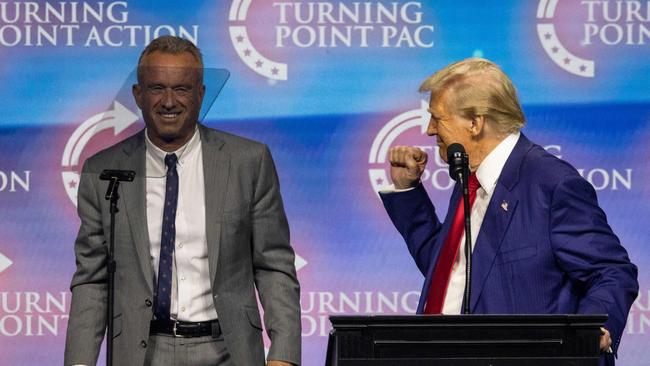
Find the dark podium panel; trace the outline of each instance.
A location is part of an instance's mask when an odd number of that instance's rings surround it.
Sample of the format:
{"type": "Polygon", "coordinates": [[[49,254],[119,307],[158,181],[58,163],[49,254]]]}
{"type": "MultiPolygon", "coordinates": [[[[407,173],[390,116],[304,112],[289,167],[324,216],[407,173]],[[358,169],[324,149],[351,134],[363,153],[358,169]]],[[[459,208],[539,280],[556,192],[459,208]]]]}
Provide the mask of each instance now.
{"type": "Polygon", "coordinates": [[[333,328],[329,338],[326,366],[418,366],[422,365],[455,366],[598,366],[600,353],[599,346],[600,328],[607,319],[606,315],[418,315],[408,316],[330,316],[333,328]]]}

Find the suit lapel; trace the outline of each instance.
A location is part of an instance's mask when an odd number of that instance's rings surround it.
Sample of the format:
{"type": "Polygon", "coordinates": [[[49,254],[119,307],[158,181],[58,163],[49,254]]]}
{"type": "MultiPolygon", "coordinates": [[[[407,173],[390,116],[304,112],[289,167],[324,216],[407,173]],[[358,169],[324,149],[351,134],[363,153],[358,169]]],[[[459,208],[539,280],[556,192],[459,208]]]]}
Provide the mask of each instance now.
{"type": "Polygon", "coordinates": [[[494,263],[510,223],[516,213],[519,199],[518,192],[514,189],[519,181],[519,171],[524,158],[533,145],[522,133],[510,156],[509,156],[499,177],[484,218],[472,255],[473,261],[472,275],[471,309],[475,309],[485,286],[486,281],[494,263]]]}
{"type": "Polygon", "coordinates": [[[124,204],[134,244],[142,272],[148,286],[152,293],[154,288],[153,283],[154,273],[150,258],[150,239],[148,233],[148,228],[146,210],[146,176],[144,130],[139,133],[125,146],[123,150],[126,156],[124,160],[124,169],[133,170],[136,174],[134,182],[122,184],[122,201],[124,204]]]}
{"type": "Polygon", "coordinates": [[[478,301],[484,288],[486,280],[493,266],[496,257],[510,222],[516,211],[518,200],[514,195],[498,183],[490,201],[472,256],[473,260],[472,278],[471,309],[475,308],[478,301]],[[506,205],[507,210],[502,207],[506,205]]]}
{"type": "Polygon", "coordinates": [[[202,143],[203,166],[205,197],[205,205],[206,235],[209,263],[210,277],[212,288],[215,289],[216,272],[219,256],[221,229],[221,224],[228,185],[230,169],[230,156],[222,150],[224,142],[216,136],[213,132],[201,125],[199,125],[202,143]]]}

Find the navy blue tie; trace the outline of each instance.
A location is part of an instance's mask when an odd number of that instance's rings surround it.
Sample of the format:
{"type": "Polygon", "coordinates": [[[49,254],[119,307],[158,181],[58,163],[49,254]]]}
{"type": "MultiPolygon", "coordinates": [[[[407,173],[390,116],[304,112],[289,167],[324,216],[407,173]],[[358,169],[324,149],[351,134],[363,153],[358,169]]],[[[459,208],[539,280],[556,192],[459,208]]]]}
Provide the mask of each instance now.
{"type": "Polygon", "coordinates": [[[175,223],[178,195],[179,177],[176,169],[177,157],[175,154],[168,154],[165,158],[165,163],[167,167],[165,200],[163,214],[161,245],[159,262],[155,309],[154,315],[158,319],[170,319],[173,256],[175,239],[175,223]]]}

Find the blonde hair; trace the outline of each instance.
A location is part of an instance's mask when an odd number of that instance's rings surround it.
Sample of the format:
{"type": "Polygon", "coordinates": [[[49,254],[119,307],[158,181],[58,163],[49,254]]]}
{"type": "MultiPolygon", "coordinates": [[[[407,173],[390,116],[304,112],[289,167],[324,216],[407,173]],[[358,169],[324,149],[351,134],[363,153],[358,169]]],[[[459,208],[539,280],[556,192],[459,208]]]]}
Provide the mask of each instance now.
{"type": "Polygon", "coordinates": [[[498,132],[505,134],[517,131],[525,125],[525,118],[517,96],[516,90],[508,76],[495,64],[488,60],[480,58],[469,58],[458,62],[453,63],[438,71],[426,79],[420,86],[420,92],[430,92],[432,99],[444,95],[449,96],[446,100],[446,107],[451,111],[465,118],[470,119],[479,116],[483,116],[487,119],[493,121],[498,132]]]}

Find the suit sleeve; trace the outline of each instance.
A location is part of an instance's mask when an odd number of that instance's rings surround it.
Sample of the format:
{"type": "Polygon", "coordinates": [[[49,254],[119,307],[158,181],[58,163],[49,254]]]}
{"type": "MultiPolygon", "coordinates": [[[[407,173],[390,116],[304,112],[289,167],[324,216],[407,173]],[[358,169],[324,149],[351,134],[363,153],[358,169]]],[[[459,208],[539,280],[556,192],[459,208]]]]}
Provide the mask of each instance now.
{"type": "Polygon", "coordinates": [[[67,330],[65,352],[65,365],[81,364],[94,365],[97,361],[106,326],[107,277],[105,264],[106,258],[106,248],[98,196],[95,185],[97,174],[92,172],[87,161],[82,171],[78,192],[78,213],[81,220],[80,228],[75,242],[76,270],[71,283],[72,298],[67,330]]]}
{"type": "Polygon", "coordinates": [[[380,193],[380,196],[390,218],[395,226],[406,242],[410,253],[423,275],[426,275],[428,269],[432,258],[432,252],[434,248],[441,231],[442,226],[436,214],[435,209],[422,184],[420,184],[415,188],[409,191],[388,193],[380,193]]]}
{"type": "Polygon", "coordinates": [[[558,264],[568,275],[582,294],[578,312],[585,314],[608,314],[609,318],[605,324],[612,337],[612,348],[616,353],[630,308],[638,293],[637,267],[631,263],[627,253],[608,224],[604,213],[598,205],[595,190],[587,181],[577,175],[571,174],[560,182],[554,190],[552,199],[550,229],[551,241],[558,264]]]}
{"type": "Polygon", "coordinates": [[[253,207],[253,261],[255,281],[264,311],[264,320],[269,337],[272,343],[268,355],[268,359],[285,361],[299,365],[301,354],[301,325],[299,297],[300,291],[294,263],[295,255],[290,245],[289,228],[282,202],[276,170],[269,149],[264,146],[259,165],[259,174],[256,180],[253,207]]]}

